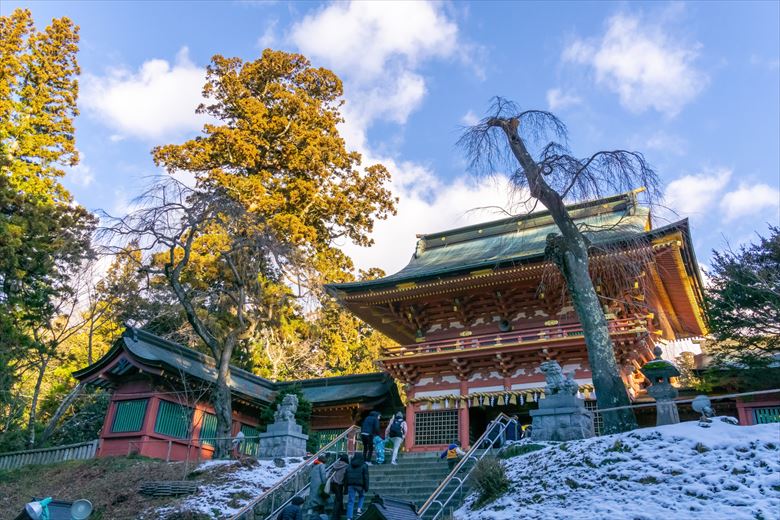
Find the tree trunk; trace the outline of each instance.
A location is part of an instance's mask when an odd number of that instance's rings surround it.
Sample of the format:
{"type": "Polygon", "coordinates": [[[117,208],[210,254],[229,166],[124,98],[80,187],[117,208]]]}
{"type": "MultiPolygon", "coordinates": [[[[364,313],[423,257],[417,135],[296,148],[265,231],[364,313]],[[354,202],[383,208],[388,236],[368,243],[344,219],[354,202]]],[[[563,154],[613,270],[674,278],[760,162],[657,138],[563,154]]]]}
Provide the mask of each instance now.
{"type": "MultiPolygon", "coordinates": [[[[582,325],[592,374],[593,385],[596,389],[598,408],[611,408],[630,404],[617,364],[607,322],[589,273],[587,254],[583,256],[572,250],[567,248],[563,237],[548,238],[548,242],[560,242],[552,247],[558,254],[551,255],[558,266],[564,278],[575,309],[582,325]]],[[[635,429],[637,425],[633,412],[628,408],[602,413],[604,434],[610,434],[635,429]]]]}
{"type": "Polygon", "coordinates": [[[36,437],[35,432],[35,423],[37,416],[37,405],[44,375],[50,358],[50,356],[46,355],[41,360],[41,365],[40,365],[33,393],[32,398],[28,422],[28,448],[31,449],[35,446],[36,437]]]}
{"type": "Polygon", "coordinates": [[[229,458],[231,445],[232,409],[232,404],[231,393],[227,383],[230,373],[229,366],[231,348],[226,344],[219,361],[218,372],[218,376],[212,398],[217,420],[214,458],[218,459],[229,458]]]}
{"type": "Polygon", "coordinates": [[[87,350],[88,366],[91,366],[93,362],[93,347],[94,325],[94,316],[90,320],[90,325],[88,335],[88,346],[87,350]]]}
{"type": "MultiPolygon", "coordinates": [[[[561,234],[548,236],[546,255],[555,262],[565,280],[576,311],[583,328],[593,383],[596,390],[598,408],[608,408],[631,405],[620,375],[607,323],[589,273],[588,241],[568,214],[562,196],[548,185],[517,131],[519,124],[519,119],[502,119],[490,123],[503,130],[509,142],[510,149],[520,164],[528,182],[532,196],[540,200],[549,211],[561,234]]],[[[604,433],[613,433],[630,430],[638,427],[631,408],[603,413],[604,433]]]]}
{"type": "Polygon", "coordinates": [[[80,382],[64,399],[60,404],[37,442],[41,445],[46,442],[53,432],[62,416],[68,409],[75,399],[81,394],[85,387],[80,382]]]}

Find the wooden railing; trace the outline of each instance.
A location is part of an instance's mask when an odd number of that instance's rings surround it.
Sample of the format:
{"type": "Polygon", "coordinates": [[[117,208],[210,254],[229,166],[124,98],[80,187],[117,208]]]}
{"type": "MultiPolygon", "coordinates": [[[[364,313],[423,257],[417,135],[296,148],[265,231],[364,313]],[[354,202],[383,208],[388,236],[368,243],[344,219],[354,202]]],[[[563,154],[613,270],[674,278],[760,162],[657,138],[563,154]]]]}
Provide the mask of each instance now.
{"type": "Polygon", "coordinates": [[[5,470],[33,464],[44,464],[60,462],[70,460],[83,460],[95,458],[99,442],[97,439],[89,442],[33,450],[4,453],[0,453],[0,470],[5,470]]]}
{"type": "MultiPolygon", "coordinates": [[[[502,333],[497,333],[451,338],[406,345],[402,345],[384,348],[383,354],[385,358],[398,358],[408,356],[471,349],[515,345],[546,340],[564,339],[583,335],[582,325],[578,323],[565,324],[530,328],[502,333]]],[[[647,331],[645,321],[635,317],[609,320],[608,324],[611,335],[642,332],[647,331]]]]}

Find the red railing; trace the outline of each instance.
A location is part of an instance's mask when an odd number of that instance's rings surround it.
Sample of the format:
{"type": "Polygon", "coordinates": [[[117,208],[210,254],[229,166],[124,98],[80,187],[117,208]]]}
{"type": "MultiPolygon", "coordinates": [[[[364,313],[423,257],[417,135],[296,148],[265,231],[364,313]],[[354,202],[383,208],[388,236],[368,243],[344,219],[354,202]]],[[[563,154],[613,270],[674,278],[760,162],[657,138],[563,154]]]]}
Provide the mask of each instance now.
{"type": "MultiPolygon", "coordinates": [[[[384,358],[398,358],[407,356],[481,348],[507,346],[546,340],[564,339],[583,335],[582,325],[578,323],[571,323],[518,330],[509,332],[478,335],[445,339],[391,347],[384,349],[384,358]]],[[[609,320],[608,325],[612,335],[646,332],[646,320],[636,317],[609,320]]]]}

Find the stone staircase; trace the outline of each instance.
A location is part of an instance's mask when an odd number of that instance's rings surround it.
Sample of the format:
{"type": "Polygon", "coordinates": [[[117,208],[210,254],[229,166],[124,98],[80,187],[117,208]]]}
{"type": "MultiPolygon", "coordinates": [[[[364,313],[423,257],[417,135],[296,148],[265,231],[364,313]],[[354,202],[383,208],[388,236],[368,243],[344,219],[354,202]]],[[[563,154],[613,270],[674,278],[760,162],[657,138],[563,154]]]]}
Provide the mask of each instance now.
{"type": "MultiPolygon", "coordinates": [[[[396,498],[413,502],[419,507],[427,500],[449,473],[447,462],[438,458],[438,453],[419,453],[411,454],[400,453],[397,465],[386,464],[369,466],[370,488],[365,502],[367,506],[374,495],[396,498]]],[[[424,518],[431,518],[436,509],[430,514],[426,514],[424,518]]],[[[453,482],[448,485],[454,489],[457,483],[453,482]]],[[[441,515],[441,520],[449,516],[441,515]]],[[[452,505],[458,507],[460,502],[452,505]]],[[[467,492],[463,491],[463,499],[467,492]]]]}

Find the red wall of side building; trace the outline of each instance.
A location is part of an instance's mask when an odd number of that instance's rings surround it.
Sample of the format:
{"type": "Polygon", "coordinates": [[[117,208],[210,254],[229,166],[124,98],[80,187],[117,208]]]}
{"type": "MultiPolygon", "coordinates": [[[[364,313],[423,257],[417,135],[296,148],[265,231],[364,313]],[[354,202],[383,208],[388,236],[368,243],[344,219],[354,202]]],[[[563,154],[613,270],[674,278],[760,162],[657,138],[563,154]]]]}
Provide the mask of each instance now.
{"type": "MultiPolygon", "coordinates": [[[[193,441],[173,437],[155,432],[154,428],[161,400],[177,402],[177,397],[155,389],[150,381],[132,381],[118,385],[113,394],[106,415],[101,433],[101,441],[98,457],[113,456],[125,456],[134,453],[144,456],[169,460],[185,460],[210,459],[214,449],[208,444],[201,445],[199,440],[203,413],[215,413],[212,406],[203,402],[196,404],[193,420],[193,441]],[[119,401],[149,398],[141,430],[137,432],[127,432],[115,433],[111,431],[119,401]]],[[[231,435],[237,434],[242,424],[257,427],[259,423],[256,417],[234,410],[231,435]]]]}

